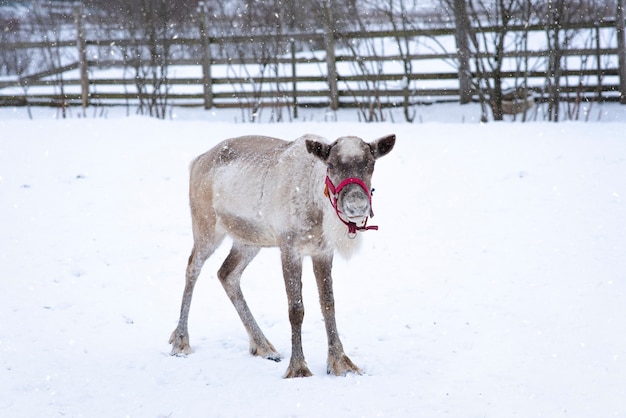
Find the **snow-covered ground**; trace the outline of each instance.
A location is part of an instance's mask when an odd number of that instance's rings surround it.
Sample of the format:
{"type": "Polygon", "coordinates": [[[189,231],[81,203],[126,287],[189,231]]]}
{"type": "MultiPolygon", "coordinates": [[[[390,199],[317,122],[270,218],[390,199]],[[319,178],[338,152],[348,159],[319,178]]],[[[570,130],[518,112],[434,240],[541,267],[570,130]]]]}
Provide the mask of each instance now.
{"type": "MultiPolygon", "coordinates": [[[[53,110],[36,109],[35,120],[28,120],[24,109],[0,109],[0,410],[3,416],[140,417],[438,417],[626,417],[626,111],[616,105],[593,109],[595,123],[475,123],[478,113],[443,105],[425,108],[421,124],[359,124],[352,113],[311,115],[303,122],[276,124],[236,124],[237,113],[175,110],[172,121],[117,116],[57,119],[53,110]],[[282,380],[286,365],[249,356],[247,334],[215,276],[229,246],[224,245],[206,265],[196,290],[190,318],[190,336],[194,353],[186,358],[170,357],[168,339],[177,322],[186,262],[192,244],[187,196],[188,161],[224,138],[253,132],[293,139],[308,131],[332,138],[353,133],[369,140],[394,131],[398,138],[396,149],[376,165],[373,221],[381,230],[366,232],[364,249],[349,261],[337,258],[334,270],[338,325],[347,353],[365,374],[335,377],[325,375],[326,337],[309,262],[304,273],[306,315],[303,330],[304,351],[314,378],[282,380]]],[[[244,293],[266,335],[287,359],[290,353],[290,330],[277,250],[263,250],[243,276],[244,293]]]]}

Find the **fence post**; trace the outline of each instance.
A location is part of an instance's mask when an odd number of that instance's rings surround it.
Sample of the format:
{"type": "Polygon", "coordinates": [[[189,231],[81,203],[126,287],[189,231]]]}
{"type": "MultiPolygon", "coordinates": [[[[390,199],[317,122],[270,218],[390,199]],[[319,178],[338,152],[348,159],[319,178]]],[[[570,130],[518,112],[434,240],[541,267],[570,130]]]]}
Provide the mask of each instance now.
{"type": "Polygon", "coordinates": [[[297,78],[296,69],[297,65],[296,60],[296,49],[295,40],[292,38],[290,42],[291,52],[291,61],[292,83],[293,107],[293,118],[296,119],[298,118],[298,107],[297,78]]]}
{"type": "Polygon", "coordinates": [[[597,95],[596,100],[602,100],[603,92],[602,86],[603,74],[601,62],[602,57],[601,56],[601,35],[599,26],[594,28],[595,34],[595,40],[596,56],[595,54],[596,62],[596,70],[597,84],[596,89],[597,95]]]}
{"type": "Polygon", "coordinates": [[[83,7],[82,3],[78,3],[75,7],[75,15],[77,30],[77,44],[79,56],[79,67],[81,83],[81,103],[83,112],[83,116],[85,116],[85,110],[89,103],[89,86],[88,73],[87,50],[83,21],[83,7]]]}
{"type": "Polygon", "coordinates": [[[625,22],[624,0],[617,0],[616,21],[616,32],[618,44],[618,58],[619,68],[620,90],[620,104],[626,104],[626,55],[625,22]]]}
{"type": "Polygon", "coordinates": [[[471,100],[471,74],[469,62],[470,58],[470,51],[468,37],[470,29],[470,25],[465,4],[465,0],[454,0],[454,12],[456,24],[455,34],[457,50],[458,61],[460,104],[468,104],[471,100]]]}
{"type": "Polygon", "coordinates": [[[211,69],[212,61],[212,56],[210,39],[208,35],[208,4],[204,1],[198,1],[198,7],[200,14],[200,30],[202,53],[203,90],[204,104],[204,109],[211,109],[213,106],[212,79],[211,69]]]}
{"type": "Polygon", "coordinates": [[[332,10],[328,2],[324,2],[326,26],[324,36],[324,40],[326,52],[327,76],[329,87],[330,108],[333,110],[338,110],[338,75],[336,67],[335,50],[335,31],[334,26],[335,26],[332,14],[332,10]]]}

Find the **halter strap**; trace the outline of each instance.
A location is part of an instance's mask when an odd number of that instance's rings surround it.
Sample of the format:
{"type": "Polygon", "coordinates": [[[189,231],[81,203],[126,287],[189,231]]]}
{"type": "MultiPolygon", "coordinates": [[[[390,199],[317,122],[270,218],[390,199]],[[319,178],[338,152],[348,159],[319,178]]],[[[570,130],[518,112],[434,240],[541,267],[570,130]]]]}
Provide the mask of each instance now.
{"type": "Polygon", "coordinates": [[[372,230],[378,230],[378,226],[367,226],[368,217],[366,216],[362,226],[357,226],[355,222],[347,221],[341,216],[342,212],[338,208],[338,195],[342,189],[351,184],[357,184],[363,189],[368,197],[370,205],[370,216],[373,216],[372,205],[372,195],[367,186],[362,180],[354,177],[347,178],[340,183],[336,188],[327,173],[325,184],[324,194],[328,197],[332,207],[333,207],[340,221],[348,227],[348,233],[350,238],[356,237],[357,231],[372,230]]]}

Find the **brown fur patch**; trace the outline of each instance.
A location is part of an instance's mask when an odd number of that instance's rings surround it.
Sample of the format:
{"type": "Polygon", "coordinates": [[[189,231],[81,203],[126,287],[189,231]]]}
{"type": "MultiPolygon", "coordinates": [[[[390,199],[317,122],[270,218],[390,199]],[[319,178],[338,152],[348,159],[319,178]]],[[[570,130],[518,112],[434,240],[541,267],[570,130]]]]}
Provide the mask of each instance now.
{"type": "Polygon", "coordinates": [[[248,220],[233,214],[227,214],[221,213],[218,218],[218,222],[223,231],[234,239],[242,242],[248,245],[263,247],[272,247],[277,245],[276,237],[268,233],[268,229],[260,226],[258,222],[248,220]]]}

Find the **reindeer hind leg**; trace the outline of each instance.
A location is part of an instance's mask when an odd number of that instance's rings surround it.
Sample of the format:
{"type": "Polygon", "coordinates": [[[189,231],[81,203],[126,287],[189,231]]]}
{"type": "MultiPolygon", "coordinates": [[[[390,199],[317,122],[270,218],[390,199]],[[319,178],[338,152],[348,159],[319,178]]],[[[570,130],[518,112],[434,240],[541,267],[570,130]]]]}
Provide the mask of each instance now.
{"type": "Polygon", "coordinates": [[[181,306],[179,321],[177,326],[170,336],[169,342],[172,346],[171,355],[186,355],[192,352],[189,341],[188,328],[188,319],[194,288],[203,266],[206,261],[220,244],[224,237],[213,230],[211,234],[202,235],[198,235],[194,242],[194,246],[188,261],[186,272],[186,281],[181,306]]]}
{"type": "Polygon", "coordinates": [[[281,356],[265,336],[258,325],[249,308],[242,293],[240,283],[241,276],[244,270],[258,253],[260,248],[239,243],[235,241],[230,252],[218,272],[218,276],[229,298],[233,304],[250,338],[250,354],[276,361],[281,361],[281,356]]]}

